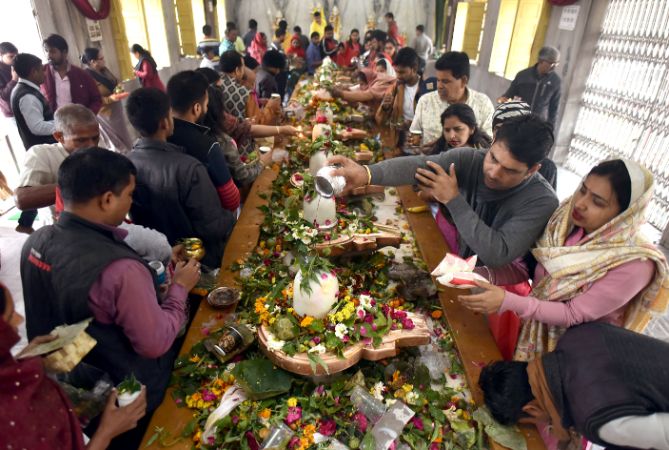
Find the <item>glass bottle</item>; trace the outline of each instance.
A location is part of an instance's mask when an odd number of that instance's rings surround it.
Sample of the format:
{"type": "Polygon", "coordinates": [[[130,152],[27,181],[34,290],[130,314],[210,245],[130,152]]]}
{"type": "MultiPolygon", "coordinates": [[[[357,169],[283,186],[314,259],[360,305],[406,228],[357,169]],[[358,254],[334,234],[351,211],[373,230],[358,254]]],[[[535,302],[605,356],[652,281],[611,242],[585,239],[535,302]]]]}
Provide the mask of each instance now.
{"type": "Polygon", "coordinates": [[[204,343],[205,348],[213,354],[223,363],[225,363],[232,358],[247,349],[255,339],[254,333],[246,324],[227,324],[214,333],[212,337],[205,340],[204,343]]]}

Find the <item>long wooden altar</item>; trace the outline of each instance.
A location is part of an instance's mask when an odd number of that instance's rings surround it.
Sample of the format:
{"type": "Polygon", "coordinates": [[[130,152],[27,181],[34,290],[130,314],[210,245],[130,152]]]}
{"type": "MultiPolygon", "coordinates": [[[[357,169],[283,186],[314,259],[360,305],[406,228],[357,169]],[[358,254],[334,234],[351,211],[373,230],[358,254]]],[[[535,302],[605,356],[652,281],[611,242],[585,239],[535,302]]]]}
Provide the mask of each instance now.
{"type": "MultiPolygon", "coordinates": [[[[438,294],[445,317],[451,330],[464,367],[467,381],[476,404],[483,404],[482,394],[477,383],[482,364],[502,358],[487,325],[485,318],[462,307],[456,298],[463,291],[455,289],[443,288],[438,294]]],[[[234,262],[247,257],[258,244],[263,214],[257,207],[267,204],[267,200],[258,195],[269,191],[277,173],[266,169],[255,182],[228,243],[222,263],[219,278],[219,285],[236,286],[235,274],[230,268],[234,262]]],[[[429,211],[421,213],[408,213],[407,218],[422,257],[430,270],[434,269],[449,250],[429,211]]],[[[157,441],[147,447],[147,443],[157,428],[171,430],[173,436],[179,434],[192,418],[192,412],[187,408],[178,408],[172,397],[170,388],[162,403],[154,413],[144,438],[141,448],[162,448],[157,441]]],[[[223,322],[221,311],[211,308],[206,301],[202,301],[185,338],[180,354],[186,354],[192,346],[203,338],[201,331],[204,326],[211,327],[223,322]]],[[[425,204],[417,196],[409,185],[397,189],[404,209],[425,204]]],[[[526,426],[521,428],[527,442],[527,449],[544,449],[543,442],[533,427],[526,426]]],[[[183,438],[169,447],[178,450],[191,448],[193,442],[183,438]]],[[[491,448],[501,448],[496,444],[491,442],[491,448]]]]}

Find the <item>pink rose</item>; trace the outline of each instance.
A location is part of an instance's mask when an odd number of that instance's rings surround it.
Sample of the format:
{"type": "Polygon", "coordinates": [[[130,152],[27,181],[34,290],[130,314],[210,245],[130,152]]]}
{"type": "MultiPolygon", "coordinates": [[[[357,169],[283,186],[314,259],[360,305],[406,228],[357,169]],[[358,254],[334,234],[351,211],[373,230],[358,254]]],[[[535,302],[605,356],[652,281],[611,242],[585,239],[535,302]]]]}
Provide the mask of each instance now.
{"type": "Polygon", "coordinates": [[[331,436],[335,433],[336,429],[336,423],[335,421],[331,419],[327,419],[327,420],[322,421],[319,428],[319,433],[325,436],[331,436]]]}
{"type": "Polygon", "coordinates": [[[297,406],[295,407],[289,407],[288,409],[288,413],[285,419],[286,424],[289,425],[301,419],[302,415],[302,411],[301,407],[297,406]]]}
{"type": "Polygon", "coordinates": [[[361,412],[357,412],[353,417],[353,419],[361,433],[365,433],[368,426],[368,422],[366,417],[361,412]]]}

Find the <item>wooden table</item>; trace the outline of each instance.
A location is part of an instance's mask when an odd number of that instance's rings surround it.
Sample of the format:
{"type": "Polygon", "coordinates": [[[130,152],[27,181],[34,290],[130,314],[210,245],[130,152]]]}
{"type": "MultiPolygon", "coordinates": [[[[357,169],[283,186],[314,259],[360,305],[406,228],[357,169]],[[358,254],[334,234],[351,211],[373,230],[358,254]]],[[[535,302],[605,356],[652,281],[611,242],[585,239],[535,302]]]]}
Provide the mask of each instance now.
{"type": "MultiPolygon", "coordinates": [[[[452,288],[445,288],[438,294],[446,319],[451,330],[465,370],[466,378],[474,400],[478,405],[483,403],[482,393],[477,385],[482,364],[502,359],[488,327],[484,316],[472,312],[463,307],[456,299],[464,291],[452,288]]],[[[257,206],[267,205],[267,200],[260,198],[258,194],[269,192],[277,174],[271,170],[265,170],[258,177],[252,188],[228,242],[222,262],[218,285],[238,287],[234,274],[229,267],[237,260],[245,260],[257,245],[264,216],[257,206]]],[[[429,210],[422,213],[407,213],[407,217],[422,257],[430,270],[434,269],[448,251],[447,245],[429,210]]],[[[146,447],[146,443],[157,426],[170,431],[173,437],[178,435],[192,418],[192,412],[186,408],[177,408],[169,388],[162,403],[154,413],[140,448],[159,448],[158,442],[146,447]]],[[[203,300],[187,333],[179,355],[187,354],[191,347],[203,338],[202,329],[222,322],[221,312],[212,308],[203,300]]],[[[544,444],[535,427],[525,425],[520,428],[526,438],[528,450],[544,449],[544,444]]],[[[398,187],[398,194],[404,208],[424,205],[410,186],[398,187]]],[[[192,442],[184,438],[169,448],[176,450],[190,450],[192,442]]],[[[491,448],[502,449],[499,445],[491,441],[491,448]]]]}

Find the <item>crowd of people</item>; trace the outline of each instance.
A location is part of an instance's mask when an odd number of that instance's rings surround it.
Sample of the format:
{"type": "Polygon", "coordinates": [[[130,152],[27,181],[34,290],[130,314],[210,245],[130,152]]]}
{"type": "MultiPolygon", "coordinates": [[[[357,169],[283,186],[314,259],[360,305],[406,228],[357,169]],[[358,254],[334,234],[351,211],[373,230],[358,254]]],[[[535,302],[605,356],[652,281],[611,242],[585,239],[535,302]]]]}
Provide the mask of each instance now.
{"type": "MultiPolygon", "coordinates": [[[[331,96],[356,105],[365,105],[378,126],[387,128],[391,146],[417,152],[364,167],[341,155],[330,158],[349,190],[369,184],[387,186],[416,185],[420,196],[432,205],[435,219],[451,251],[463,257],[478,255],[479,292],[458,297],[464,307],[494,319],[511,313],[519,323],[497,342],[507,360],[486,366],[479,382],[494,418],[506,425],[524,421],[536,423],[548,443],[567,442],[572,428],[598,444],[667,449],[669,432],[666,358],[653,358],[668,346],[640,335],[654,314],[665,313],[669,300],[669,271],[663,253],[644,240],[639,229],[654,186],[651,173],[642,166],[627,160],[604,161],[592,168],[571,198],[559,205],[555,192],[556,167],[547,157],[553,143],[561,83],[555,71],[560,52],[544,46],[536,65],[519,73],[495,108],[489,96],[470,88],[470,59],[464,52],[448,51],[434,61],[435,77],[423,75],[434,46],[419,24],[411,46],[406,46],[392,13],[385,14],[388,30],[352,31],[344,42],[336,41],[333,27],[316,11],[308,34],[282,20],[272,33],[261,32],[253,19],[242,37],[234,22],[228,22],[221,42],[207,24],[197,48],[203,60],[199,69],[178,72],[163,85],[153,56],[136,43],[130,50],[138,61],[134,71],[143,86],[130,93],[119,92],[119,80],[106,66],[100,49],[85,48],[80,69],[70,61],[66,40],[54,34],[43,41],[48,64],[8,43],[0,43],[0,106],[5,117],[13,117],[27,152],[15,201],[22,213],[17,230],[31,234],[23,249],[20,266],[26,309],[27,331],[33,345],[44,341],[55,326],[94,317],[87,331],[98,343],[78,370],[106,372],[116,384],[132,372],[145,387],[140,402],[118,408],[112,396],[100,421],[85,431],[92,437],[87,448],[135,448],[163,397],[188,315],[187,297],[205,268],[219,266],[246,190],[273,159],[272,151],[248,162],[255,138],[297,135],[297,128],[281,124],[282,106],[301,76],[311,75],[327,60],[349,72],[354,86],[331,88],[331,96]],[[201,238],[206,252],[202,263],[184,257],[182,239],[201,238]],[[36,209],[50,206],[58,224],[32,230],[36,209]],[[172,271],[171,284],[162,286],[153,265],[156,260],[172,271]],[[123,123],[126,117],[139,138],[133,142],[123,123]],[[579,369],[594,363],[592,373],[579,369]],[[101,139],[112,151],[99,147],[101,139]]],[[[31,427],[32,415],[19,420],[12,407],[0,412],[0,431],[19,447],[44,448],[44,442],[63,442],[63,448],[84,448],[81,432],[62,393],[32,360],[16,360],[10,355],[19,318],[13,309],[12,294],[3,288],[0,298],[2,350],[0,380],[16,380],[18,388],[29,376],[34,395],[48,397],[53,415],[43,417],[43,433],[10,433],[31,427]]],[[[10,404],[12,393],[0,393],[4,404],[10,404]]]]}

